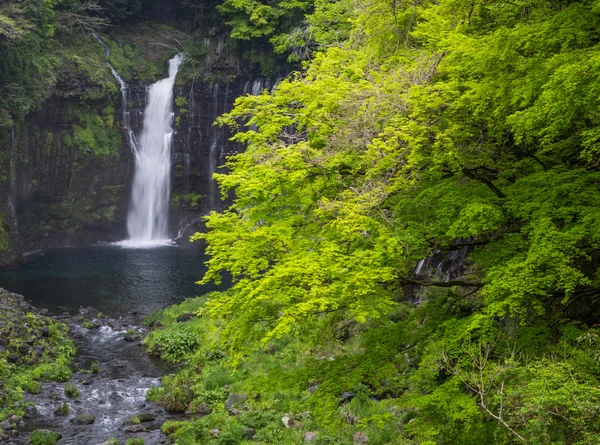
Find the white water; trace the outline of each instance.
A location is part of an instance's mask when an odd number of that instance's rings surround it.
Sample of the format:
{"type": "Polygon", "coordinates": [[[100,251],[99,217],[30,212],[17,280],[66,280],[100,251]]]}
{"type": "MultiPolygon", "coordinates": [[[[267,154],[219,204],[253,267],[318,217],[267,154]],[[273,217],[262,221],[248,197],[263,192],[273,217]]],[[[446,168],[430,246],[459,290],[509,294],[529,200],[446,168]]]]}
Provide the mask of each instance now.
{"type": "MultiPolygon", "coordinates": [[[[124,126],[128,136],[128,141],[131,148],[135,151],[135,146],[137,146],[137,142],[135,138],[135,135],[131,127],[128,108],[128,86],[111,64],[107,62],[107,64],[113,76],[117,81],[120,88],[122,99],[122,115],[124,126]]],[[[104,47],[105,57],[109,57],[111,53],[110,48],[96,33],[92,33],[92,36],[104,47]]]]}
{"type": "Polygon", "coordinates": [[[118,244],[126,247],[144,248],[171,244],[168,234],[168,220],[170,189],[172,123],[174,114],[172,105],[173,101],[173,89],[176,75],[182,62],[182,56],[178,55],[169,61],[169,77],[159,81],[150,87],[148,91],[148,100],[144,115],[144,126],[137,142],[132,144],[135,156],[135,169],[131,199],[127,223],[129,239],[118,244]]]}

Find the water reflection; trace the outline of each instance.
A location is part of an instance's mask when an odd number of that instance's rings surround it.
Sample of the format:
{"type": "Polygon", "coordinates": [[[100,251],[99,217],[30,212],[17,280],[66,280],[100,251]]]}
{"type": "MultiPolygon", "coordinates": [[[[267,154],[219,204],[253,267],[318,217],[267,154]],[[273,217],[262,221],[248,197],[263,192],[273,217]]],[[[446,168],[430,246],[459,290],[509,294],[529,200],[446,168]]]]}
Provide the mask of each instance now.
{"type": "Polygon", "coordinates": [[[180,302],[186,298],[217,290],[214,285],[199,286],[194,283],[201,279],[206,269],[204,263],[207,258],[198,250],[172,246],[153,249],[124,249],[112,246],[102,246],[90,248],[56,251],[37,256],[18,268],[0,271],[0,286],[14,292],[20,293],[40,307],[46,307],[51,309],[66,308],[73,310],[83,306],[90,306],[111,315],[134,311],[148,313],[155,309],[180,302]]]}

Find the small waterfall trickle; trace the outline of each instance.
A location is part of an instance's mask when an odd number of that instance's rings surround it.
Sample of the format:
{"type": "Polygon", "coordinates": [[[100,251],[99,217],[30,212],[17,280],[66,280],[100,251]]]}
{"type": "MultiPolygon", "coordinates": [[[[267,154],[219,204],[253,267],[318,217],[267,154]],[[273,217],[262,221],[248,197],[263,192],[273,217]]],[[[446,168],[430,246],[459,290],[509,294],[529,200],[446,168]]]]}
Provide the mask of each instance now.
{"type": "Polygon", "coordinates": [[[11,221],[10,222],[15,235],[19,235],[18,225],[18,221],[16,205],[17,181],[16,174],[17,176],[16,155],[16,141],[15,128],[13,124],[11,128],[11,140],[9,166],[9,185],[7,201],[8,208],[11,221]]]}
{"type": "MultiPolygon", "coordinates": [[[[209,151],[209,161],[208,176],[209,180],[208,199],[208,203],[209,209],[214,209],[216,203],[218,191],[216,181],[212,178],[217,169],[218,157],[218,130],[217,126],[213,126],[212,129],[211,141],[209,151]]],[[[218,83],[215,83],[213,89],[213,121],[216,120],[219,115],[219,103],[218,99],[219,87],[218,83]]]]}
{"type": "MultiPolygon", "coordinates": [[[[137,141],[131,124],[130,115],[128,108],[129,92],[128,86],[124,79],[120,76],[114,67],[108,62],[107,63],[112,75],[116,80],[118,82],[121,93],[122,101],[122,118],[124,127],[127,133],[128,142],[131,149],[135,152],[137,145],[137,141]]],[[[109,57],[111,53],[110,48],[97,34],[93,33],[92,36],[104,47],[105,57],[109,57]]]]}
{"type": "Polygon", "coordinates": [[[262,89],[262,80],[260,79],[256,79],[253,84],[252,86],[251,93],[254,96],[256,96],[260,94],[262,89]]]}
{"type": "Polygon", "coordinates": [[[169,61],[169,77],[154,84],[149,88],[147,105],[144,114],[144,126],[134,150],[136,164],[127,224],[129,236],[129,240],[124,241],[120,245],[131,247],[149,247],[171,243],[168,234],[168,214],[169,210],[171,162],[171,142],[173,134],[172,124],[174,115],[173,110],[173,89],[176,76],[183,59],[182,55],[178,55],[169,61]]]}

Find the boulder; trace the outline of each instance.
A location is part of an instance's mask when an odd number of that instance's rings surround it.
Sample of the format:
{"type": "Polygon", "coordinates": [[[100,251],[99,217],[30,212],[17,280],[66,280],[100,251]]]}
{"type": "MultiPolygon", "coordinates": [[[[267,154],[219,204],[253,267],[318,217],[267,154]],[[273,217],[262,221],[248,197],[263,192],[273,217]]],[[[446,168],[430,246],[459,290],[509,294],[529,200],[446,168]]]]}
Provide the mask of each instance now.
{"type": "Polygon", "coordinates": [[[178,316],[176,320],[181,323],[181,322],[185,322],[191,319],[196,317],[197,316],[193,313],[183,313],[178,316]]]}
{"type": "Polygon", "coordinates": [[[225,409],[230,410],[234,408],[238,409],[243,408],[245,403],[248,399],[248,395],[241,393],[234,393],[229,395],[224,405],[225,409]]]}
{"type": "Polygon", "coordinates": [[[27,418],[33,418],[37,416],[38,415],[38,411],[36,407],[31,405],[26,407],[26,411],[24,417],[27,418]]]}
{"type": "Polygon", "coordinates": [[[309,432],[305,433],[303,440],[305,442],[313,442],[317,440],[318,434],[317,432],[309,432]]]}
{"type": "Polygon", "coordinates": [[[213,410],[212,409],[208,404],[204,403],[200,403],[196,408],[196,414],[197,414],[201,416],[205,416],[211,414],[213,410]]]}
{"type": "Polygon", "coordinates": [[[139,420],[139,421],[143,423],[150,422],[154,421],[156,419],[156,415],[153,413],[148,412],[138,413],[137,417],[139,420]]]}
{"type": "Polygon", "coordinates": [[[355,393],[351,392],[343,392],[341,396],[342,400],[342,403],[347,403],[351,401],[356,395],[355,393]]]}
{"type": "Polygon", "coordinates": [[[283,424],[286,428],[292,428],[297,425],[296,424],[296,423],[287,413],[281,420],[283,424]]]}
{"type": "Polygon", "coordinates": [[[91,414],[87,414],[83,413],[85,414],[80,414],[71,419],[71,422],[75,424],[76,425],[89,425],[94,423],[96,418],[96,416],[91,414]]]}
{"type": "Polygon", "coordinates": [[[353,442],[356,444],[366,444],[369,440],[368,436],[361,432],[356,432],[353,436],[353,442]]]}
{"type": "Polygon", "coordinates": [[[128,433],[140,433],[146,431],[146,429],[143,425],[139,424],[138,425],[134,425],[126,426],[123,430],[128,433]]]}

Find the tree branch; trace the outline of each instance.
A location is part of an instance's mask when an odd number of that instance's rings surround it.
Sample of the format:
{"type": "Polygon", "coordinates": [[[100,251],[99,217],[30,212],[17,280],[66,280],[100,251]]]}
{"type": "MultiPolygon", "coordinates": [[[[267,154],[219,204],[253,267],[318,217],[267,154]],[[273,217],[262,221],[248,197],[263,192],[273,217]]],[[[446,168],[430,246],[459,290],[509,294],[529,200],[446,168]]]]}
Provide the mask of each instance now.
{"type": "MultiPolygon", "coordinates": [[[[476,180],[483,183],[495,193],[499,198],[503,199],[506,197],[499,188],[494,185],[490,180],[478,174],[477,170],[481,168],[466,168],[466,167],[462,169],[462,174],[471,179],[476,180]]],[[[491,169],[484,168],[489,171],[491,169]]]]}
{"type": "Polygon", "coordinates": [[[416,280],[409,278],[400,278],[400,281],[404,284],[423,286],[427,287],[431,286],[438,287],[445,287],[443,288],[459,286],[464,287],[471,287],[482,288],[484,285],[484,283],[478,282],[470,282],[461,280],[439,281],[424,281],[416,280]]]}

